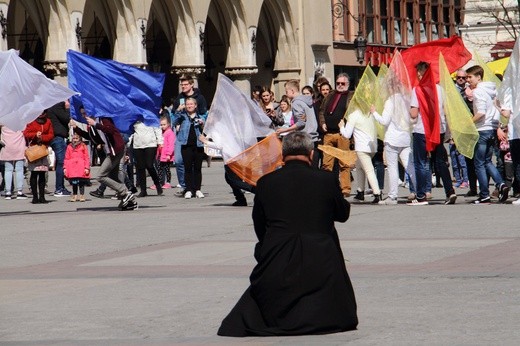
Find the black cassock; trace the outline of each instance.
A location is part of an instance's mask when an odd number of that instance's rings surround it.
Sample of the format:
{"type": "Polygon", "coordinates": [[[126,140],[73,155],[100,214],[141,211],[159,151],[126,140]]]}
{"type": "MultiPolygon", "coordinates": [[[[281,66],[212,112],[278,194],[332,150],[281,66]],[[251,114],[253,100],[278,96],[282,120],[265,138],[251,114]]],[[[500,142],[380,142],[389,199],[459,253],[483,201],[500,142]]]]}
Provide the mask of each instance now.
{"type": "Polygon", "coordinates": [[[343,197],[337,177],[332,173],[311,168],[304,161],[287,161],[283,168],[263,177],[258,181],[253,211],[254,228],[259,240],[255,248],[255,258],[258,262],[250,277],[251,284],[219,328],[218,335],[239,337],[248,336],[273,336],[334,333],[356,329],[358,322],[354,292],[347,272],[334,221],[344,222],[349,218],[350,205],[343,197]]]}

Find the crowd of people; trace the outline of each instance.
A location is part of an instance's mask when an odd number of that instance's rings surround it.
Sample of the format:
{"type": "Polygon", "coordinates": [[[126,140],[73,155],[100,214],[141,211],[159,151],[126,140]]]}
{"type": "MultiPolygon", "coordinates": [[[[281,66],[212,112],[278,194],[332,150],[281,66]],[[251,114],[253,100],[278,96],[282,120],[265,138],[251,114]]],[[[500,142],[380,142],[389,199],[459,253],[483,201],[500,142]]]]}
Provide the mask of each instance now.
{"type": "MultiPolygon", "coordinates": [[[[476,197],[473,204],[490,204],[492,197],[503,203],[512,196],[514,205],[520,205],[520,160],[518,131],[507,121],[515,111],[497,103],[495,83],[483,81],[484,71],[479,65],[457,71],[454,83],[472,113],[479,136],[472,159],[462,155],[449,134],[442,97],[438,99],[440,123],[440,144],[429,148],[421,113],[425,98],[417,87],[413,89],[409,98],[398,88],[389,92],[380,115],[373,104],[367,114],[358,109],[346,114],[355,91],[350,85],[350,77],[344,73],[337,74],[333,88],[325,77],[316,78],[314,85],[301,88],[297,79],[285,82],[285,93],[277,102],[269,86],[254,86],[251,98],[271,121],[271,128],[282,138],[293,131],[304,131],[311,135],[314,145],[313,167],[336,172],[344,198],[353,197],[353,202],[364,203],[367,192],[373,194],[373,204],[392,205],[398,204],[398,189],[400,185],[409,187],[407,204],[416,206],[429,204],[432,187],[443,187],[446,196],[445,204],[455,204],[457,199],[456,189],[465,189],[464,197],[476,197]],[[349,164],[328,153],[317,150],[320,144],[344,151],[355,151],[357,158],[356,166],[349,164]],[[376,123],[383,125],[386,131],[383,139],[377,137],[376,123]],[[490,178],[496,186],[494,191],[489,190],[490,178]],[[355,178],[357,189],[353,195],[352,182],[355,178]],[[385,186],[385,167],[389,175],[385,186]],[[365,190],[366,180],[370,187],[365,190]]],[[[92,197],[103,198],[107,186],[115,191],[122,209],[137,209],[137,198],[145,198],[151,189],[161,196],[164,189],[177,188],[176,196],[186,198],[205,198],[202,190],[202,161],[211,159],[204,153],[204,126],[208,112],[207,103],[191,76],[181,76],[180,82],[181,91],[171,105],[161,108],[160,127],[152,127],[138,121],[133,126],[133,134],[121,134],[110,117],[90,117],[82,106],[79,110],[87,126],[70,119],[68,101],[62,102],[46,110],[23,131],[13,131],[2,125],[0,160],[2,171],[2,192],[5,199],[26,199],[23,183],[24,171],[30,171],[29,186],[33,204],[46,203],[47,172],[50,165],[47,155],[26,164],[25,152],[26,146],[43,145],[54,151],[55,189],[51,194],[57,197],[68,197],[70,201],[85,201],[85,186],[91,186],[91,166],[98,161],[101,165],[97,178],[100,185],[89,193],[92,197]],[[175,167],[177,183],[172,180],[171,167],[175,167]],[[73,192],[65,187],[68,180],[73,192]],[[153,184],[148,184],[147,175],[151,178],[153,184]]],[[[227,168],[225,177],[236,197],[235,207],[248,205],[242,191],[254,191],[254,187],[246,185],[227,168]]],[[[430,67],[422,61],[415,67],[420,81],[430,67]]],[[[443,90],[437,84],[437,94],[442,96],[443,90]]]]}

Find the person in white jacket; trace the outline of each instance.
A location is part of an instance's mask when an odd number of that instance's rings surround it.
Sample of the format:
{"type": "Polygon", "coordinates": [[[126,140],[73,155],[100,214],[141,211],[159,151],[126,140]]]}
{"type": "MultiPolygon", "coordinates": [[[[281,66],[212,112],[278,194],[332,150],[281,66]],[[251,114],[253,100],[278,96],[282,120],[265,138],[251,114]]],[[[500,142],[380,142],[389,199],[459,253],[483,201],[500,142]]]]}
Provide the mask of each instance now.
{"type": "Polygon", "coordinates": [[[158,173],[154,165],[157,152],[157,148],[163,144],[162,130],[158,127],[147,126],[142,122],[139,121],[134,124],[134,133],[131,139],[133,147],[133,151],[136,162],[136,169],[138,185],[140,189],[140,191],[137,197],[143,197],[147,196],[146,171],[147,171],[152,179],[158,196],[163,194],[163,190],[159,180],[158,173]]]}
{"type": "Polygon", "coordinates": [[[373,191],[374,198],[372,203],[377,204],[382,200],[382,195],[375,172],[374,167],[372,162],[372,158],[377,151],[377,133],[374,118],[372,114],[364,114],[359,108],[349,115],[347,123],[342,119],[338,125],[342,136],[346,138],[350,138],[354,135],[355,149],[357,156],[356,170],[358,183],[356,195],[354,199],[358,201],[364,201],[365,180],[367,179],[373,191]]]}
{"type": "Polygon", "coordinates": [[[372,105],[370,111],[373,115],[375,120],[386,127],[386,131],[384,140],[386,160],[388,169],[389,183],[389,190],[387,198],[379,202],[379,204],[389,205],[393,205],[397,204],[399,181],[399,169],[398,164],[399,160],[410,177],[413,185],[415,181],[415,173],[411,151],[411,125],[408,112],[410,99],[402,93],[396,92],[388,98],[385,102],[383,111],[381,116],[372,105]]]}
{"type": "Polygon", "coordinates": [[[502,177],[492,162],[493,146],[496,140],[496,133],[499,123],[500,113],[493,103],[496,96],[496,87],[495,83],[482,81],[484,74],[483,67],[476,65],[466,70],[468,81],[473,90],[473,121],[479,134],[479,138],[474,150],[474,164],[480,191],[478,200],[473,201],[473,204],[490,204],[490,196],[489,191],[488,174],[492,178],[499,190],[499,202],[505,202],[508,197],[509,188],[504,182],[502,177]]]}

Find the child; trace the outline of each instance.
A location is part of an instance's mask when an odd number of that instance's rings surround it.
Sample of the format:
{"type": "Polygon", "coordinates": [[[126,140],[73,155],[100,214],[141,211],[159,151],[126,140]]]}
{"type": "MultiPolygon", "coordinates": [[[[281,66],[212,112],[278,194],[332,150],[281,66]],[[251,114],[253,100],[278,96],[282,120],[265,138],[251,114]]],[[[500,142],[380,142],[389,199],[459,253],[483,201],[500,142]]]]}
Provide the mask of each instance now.
{"type": "Polygon", "coordinates": [[[158,147],[159,165],[159,181],[162,185],[163,189],[171,188],[171,166],[174,159],[174,152],[175,134],[171,128],[169,116],[162,116],[160,122],[160,126],[163,133],[163,145],[158,147]]]}
{"type": "Polygon", "coordinates": [[[87,146],[82,142],[79,134],[74,133],[72,137],[72,141],[68,146],[66,150],[64,162],[64,175],[70,182],[73,188],[73,193],[69,201],[75,203],[78,199],[78,185],[79,187],[79,202],[85,202],[84,193],[84,187],[90,177],[90,159],[87,146]]]}

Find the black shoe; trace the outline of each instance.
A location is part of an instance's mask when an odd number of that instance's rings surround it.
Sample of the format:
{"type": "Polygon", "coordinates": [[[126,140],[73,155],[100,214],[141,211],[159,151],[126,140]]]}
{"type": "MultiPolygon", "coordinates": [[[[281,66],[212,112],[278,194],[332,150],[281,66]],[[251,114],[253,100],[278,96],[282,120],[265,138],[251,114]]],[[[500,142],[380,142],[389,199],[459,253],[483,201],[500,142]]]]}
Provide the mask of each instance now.
{"type": "Polygon", "coordinates": [[[97,189],[93,191],[90,191],[89,193],[90,195],[97,198],[104,198],[104,193],[100,191],[97,189]]]}
{"type": "Polygon", "coordinates": [[[123,198],[121,201],[120,206],[122,207],[126,207],[131,203],[136,203],[135,201],[135,197],[131,192],[127,192],[127,193],[123,198]]]}
{"type": "Polygon", "coordinates": [[[182,190],[174,193],[176,194],[173,194],[177,197],[183,198],[185,194],[188,191],[185,189],[182,190]]]}
{"type": "Polygon", "coordinates": [[[132,200],[125,206],[121,206],[120,209],[122,211],[136,210],[138,209],[138,205],[137,201],[133,200],[132,200]]]}
{"type": "Polygon", "coordinates": [[[247,201],[243,200],[245,201],[237,201],[239,200],[235,201],[232,205],[233,206],[247,206],[247,201]]]}
{"type": "Polygon", "coordinates": [[[145,197],[147,196],[147,192],[145,190],[141,190],[139,194],[137,195],[136,196],[136,197],[141,198],[145,197]]]}
{"type": "Polygon", "coordinates": [[[482,197],[480,197],[476,200],[471,203],[476,205],[481,204],[489,204],[491,203],[491,199],[489,196],[484,198],[482,197]]]}
{"type": "Polygon", "coordinates": [[[138,192],[137,188],[134,186],[130,188],[130,191],[135,194],[136,193],[138,192]]]}
{"type": "Polygon", "coordinates": [[[46,204],[50,203],[44,198],[46,197],[41,196],[39,199],[39,203],[42,204],[46,204]]]}
{"type": "Polygon", "coordinates": [[[464,196],[465,197],[473,197],[478,195],[477,191],[473,190],[470,189],[464,196]]]}
{"type": "Polygon", "coordinates": [[[163,195],[163,189],[161,185],[159,184],[160,185],[156,185],[156,187],[157,195],[159,196],[163,195]]]}
{"type": "Polygon", "coordinates": [[[383,200],[382,193],[381,193],[377,195],[375,194],[373,195],[374,197],[373,201],[370,203],[374,204],[378,204],[378,203],[383,200]]]}
{"type": "Polygon", "coordinates": [[[504,203],[508,198],[509,196],[509,192],[510,188],[504,183],[503,182],[500,186],[499,191],[499,196],[498,196],[500,203],[504,203]]]}
{"type": "Polygon", "coordinates": [[[357,191],[356,193],[356,197],[355,195],[354,200],[360,201],[364,201],[364,192],[362,191],[357,191]]]}
{"type": "Polygon", "coordinates": [[[34,204],[38,204],[40,203],[38,198],[34,196],[33,195],[32,202],[30,203],[34,204]]]}

